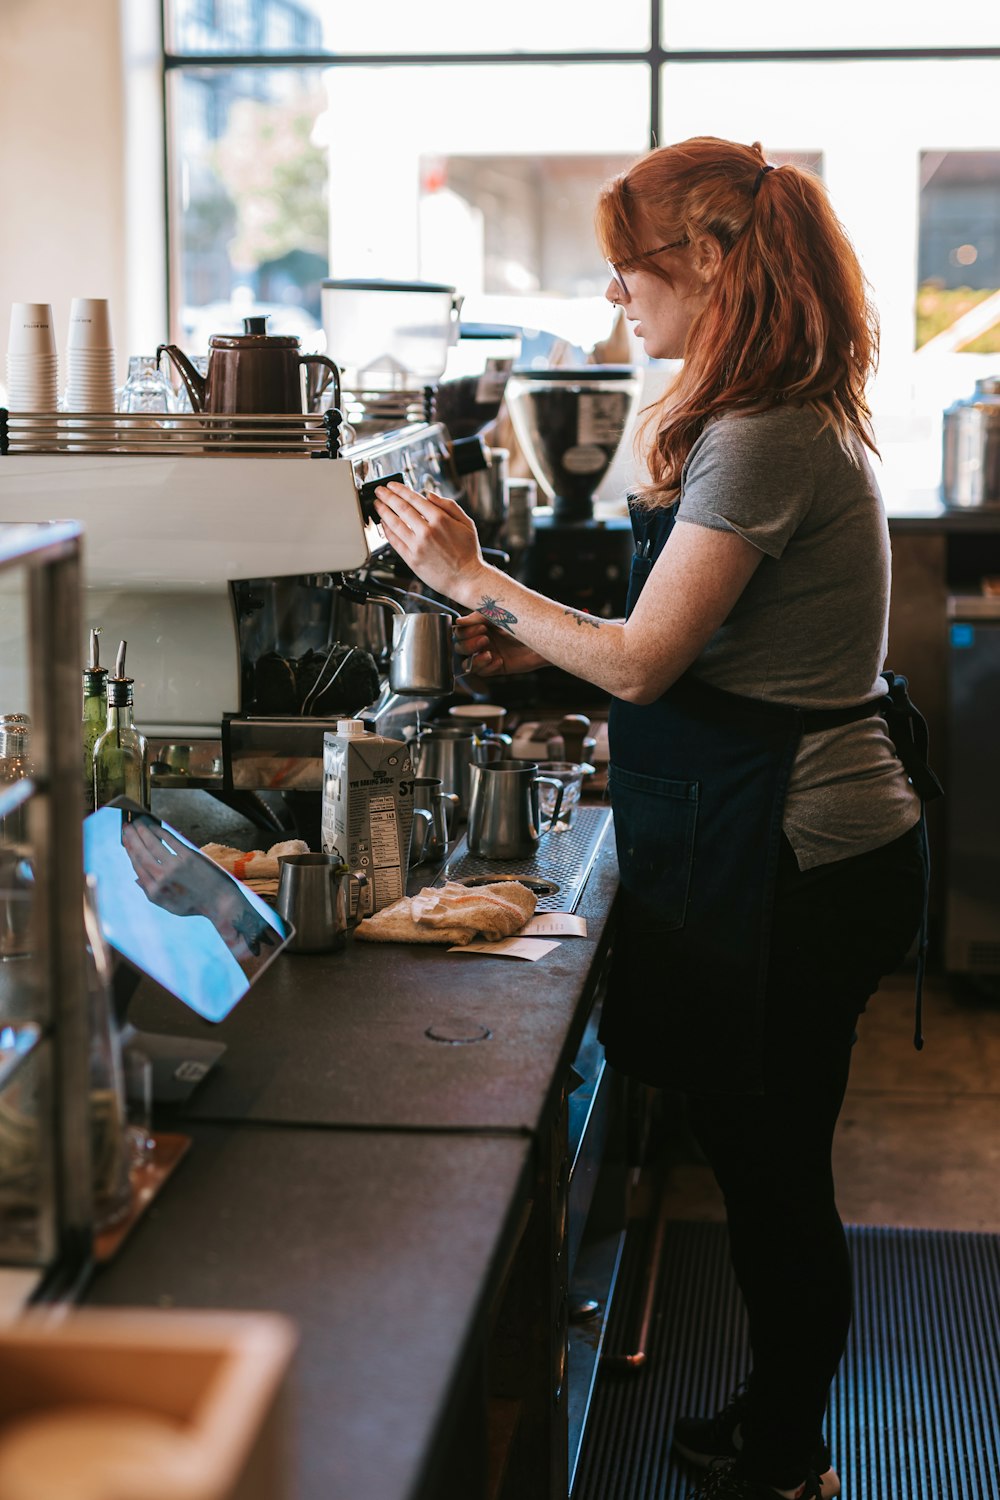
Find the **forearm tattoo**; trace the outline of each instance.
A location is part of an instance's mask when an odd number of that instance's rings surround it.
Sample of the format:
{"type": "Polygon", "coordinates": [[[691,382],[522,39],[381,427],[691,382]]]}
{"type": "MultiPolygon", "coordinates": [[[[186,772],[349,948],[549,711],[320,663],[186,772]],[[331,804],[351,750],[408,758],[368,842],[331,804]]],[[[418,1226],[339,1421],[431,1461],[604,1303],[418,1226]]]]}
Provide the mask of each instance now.
{"type": "Polygon", "coordinates": [[[493,625],[510,632],[517,623],[517,616],[499,603],[494,597],[483,597],[476,607],[479,613],[493,625]]]}
{"type": "Polygon", "coordinates": [[[577,625],[588,625],[595,629],[599,629],[601,624],[600,620],[589,614],[575,610],[571,608],[564,608],[563,613],[576,621],[577,625]]]}

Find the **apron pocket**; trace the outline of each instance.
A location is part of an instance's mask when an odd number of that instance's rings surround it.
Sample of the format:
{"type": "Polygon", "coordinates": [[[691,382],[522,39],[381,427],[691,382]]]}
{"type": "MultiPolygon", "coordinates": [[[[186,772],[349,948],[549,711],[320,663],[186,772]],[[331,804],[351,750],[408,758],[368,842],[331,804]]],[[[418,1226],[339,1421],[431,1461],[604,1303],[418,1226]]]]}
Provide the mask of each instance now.
{"type": "Polygon", "coordinates": [[[634,933],[674,931],[684,925],[694,851],[700,783],[669,780],[626,770],[612,764],[608,771],[621,882],[629,897],[623,913],[623,928],[634,933]]]}

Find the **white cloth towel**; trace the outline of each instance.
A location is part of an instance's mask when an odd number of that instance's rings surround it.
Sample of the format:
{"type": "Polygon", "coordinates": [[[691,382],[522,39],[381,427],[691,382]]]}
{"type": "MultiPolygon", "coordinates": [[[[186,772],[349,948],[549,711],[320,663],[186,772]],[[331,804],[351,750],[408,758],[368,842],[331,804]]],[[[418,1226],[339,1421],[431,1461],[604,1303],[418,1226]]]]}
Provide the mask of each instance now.
{"type": "Polygon", "coordinates": [[[355,930],[355,938],[371,941],[435,943],[446,945],[465,945],[479,938],[495,941],[519,931],[535,912],[536,895],[526,887],[515,881],[503,881],[472,888],[448,881],[443,887],[426,887],[411,898],[404,897],[363,920],[355,930]]]}

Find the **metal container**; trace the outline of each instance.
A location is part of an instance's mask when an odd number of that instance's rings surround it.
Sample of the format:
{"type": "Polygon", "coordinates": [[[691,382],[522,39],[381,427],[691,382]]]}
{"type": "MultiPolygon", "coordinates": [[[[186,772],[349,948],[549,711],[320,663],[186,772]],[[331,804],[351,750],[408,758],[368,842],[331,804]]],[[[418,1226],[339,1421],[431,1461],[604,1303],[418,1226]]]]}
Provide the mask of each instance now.
{"type": "Polygon", "coordinates": [[[534,854],[541,838],[555,827],[560,812],[563,793],[562,783],[552,777],[541,776],[536,762],[505,762],[471,766],[471,800],[467,835],[469,852],[476,857],[486,859],[518,859],[534,854]],[[551,786],[555,794],[555,802],[547,825],[542,827],[539,805],[539,787],[544,784],[551,786]]]}
{"type": "Polygon", "coordinates": [[[511,744],[510,737],[491,733],[480,734],[461,724],[435,725],[421,732],[418,738],[414,758],[418,776],[440,778],[444,790],[457,796],[454,816],[460,821],[467,817],[471,799],[471,765],[501,761],[511,744]]]}
{"type": "Polygon", "coordinates": [[[345,946],[347,932],[352,924],[350,916],[351,904],[348,893],[349,883],[353,881],[361,888],[367,885],[367,878],[362,872],[350,872],[337,855],[320,853],[279,856],[280,876],[276,906],[279,913],[295,930],[288,946],[288,952],[311,953],[338,951],[345,946]]]}
{"type": "Polygon", "coordinates": [[[457,794],[444,790],[440,777],[417,776],[413,781],[414,811],[411,832],[409,866],[415,866],[427,860],[443,858],[447,853],[452,823],[456,817],[459,801],[457,794]]]}
{"type": "Polygon", "coordinates": [[[943,470],[942,493],[946,504],[958,507],[983,507],[1000,505],[1000,375],[977,380],[973,396],[956,402],[945,411],[943,421],[943,470]]]}

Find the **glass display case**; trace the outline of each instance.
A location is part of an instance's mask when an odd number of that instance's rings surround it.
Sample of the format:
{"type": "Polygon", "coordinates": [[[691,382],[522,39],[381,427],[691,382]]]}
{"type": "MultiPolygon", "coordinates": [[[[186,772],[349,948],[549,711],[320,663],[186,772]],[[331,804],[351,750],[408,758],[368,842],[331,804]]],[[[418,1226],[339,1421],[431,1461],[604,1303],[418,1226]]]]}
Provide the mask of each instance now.
{"type": "Polygon", "coordinates": [[[92,1231],[88,1012],[83,901],[79,638],[80,525],[55,522],[31,525],[0,524],[0,592],[22,596],[28,704],[0,704],[0,1269],[21,1268],[37,1273],[29,1280],[41,1295],[67,1295],[89,1261],[92,1231]]]}

